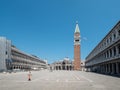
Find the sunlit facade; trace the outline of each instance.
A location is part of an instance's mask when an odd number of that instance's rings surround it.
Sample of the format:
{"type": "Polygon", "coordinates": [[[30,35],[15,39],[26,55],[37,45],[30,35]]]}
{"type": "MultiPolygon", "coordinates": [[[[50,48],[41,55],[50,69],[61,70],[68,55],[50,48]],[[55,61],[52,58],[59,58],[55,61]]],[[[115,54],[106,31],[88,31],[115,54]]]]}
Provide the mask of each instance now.
{"type": "Polygon", "coordinates": [[[52,69],[55,70],[73,70],[74,68],[73,61],[72,61],[68,58],[63,58],[65,59],[61,60],[55,62],[51,64],[52,69]]]}
{"type": "Polygon", "coordinates": [[[46,62],[43,60],[42,60],[36,56],[27,54],[23,52],[18,49],[13,45],[12,46],[11,40],[9,40],[4,37],[0,37],[0,71],[4,71],[16,69],[26,70],[37,69],[46,68],[46,62]]]}

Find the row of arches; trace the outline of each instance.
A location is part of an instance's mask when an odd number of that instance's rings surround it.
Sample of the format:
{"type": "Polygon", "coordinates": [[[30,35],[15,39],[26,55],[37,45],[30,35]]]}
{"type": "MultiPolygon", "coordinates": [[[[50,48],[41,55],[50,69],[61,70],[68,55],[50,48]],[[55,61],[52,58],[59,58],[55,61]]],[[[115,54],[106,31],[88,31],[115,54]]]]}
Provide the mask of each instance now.
{"type": "Polygon", "coordinates": [[[27,66],[12,66],[12,69],[22,69],[20,70],[25,69],[28,70],[26,69],[31,69],[31,67],[27,66]]]}
{"type": "Polygon", "coordinates": [[[64,66],[56,66],[55,65],[54,70],[73,70],[73,66],[68,66],[62,65],[64,66]]]}
{"type": "Polygon", "coordinates": [[[112,62],[104,63],[99,65],[88,67],[87,66],[87,71],[91,71],[100,73],[109,74],[113,74],[120,75],[120,61],[116,62],[112,62]]]}

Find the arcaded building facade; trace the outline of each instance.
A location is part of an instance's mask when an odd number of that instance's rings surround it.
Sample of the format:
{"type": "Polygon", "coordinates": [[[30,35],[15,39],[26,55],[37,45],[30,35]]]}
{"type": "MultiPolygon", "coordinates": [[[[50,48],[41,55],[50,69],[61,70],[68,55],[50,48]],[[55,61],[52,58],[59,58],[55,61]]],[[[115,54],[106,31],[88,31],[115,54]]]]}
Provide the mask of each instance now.
{"type": "Polygon", "coordinates": [[[101,73],[109,74],[113,74],[120,75],[120,20],[110,31],[102,40],[93,50],[86,58],[85,65],[88,71],[93,71],[101,73]]]}
{"type": "Polygon", "coordinates": [[[0,37],[0,71],[4,71],[16,69],[21,69],[26,70],[37,69],[46,68],[47,66],[46,67],[46,62],[42,60],[36,56],[27,54],[23,52],[18,49],[13,45],[12,46],[11,40],[9,40],[4,37],[0,37]]]}
{"type": "Polygon", "coordinates": [[[63,58],[65,59],[61,60],[55,62],[50,65],[50,67],[54,70],[73,70],[73,61],[72,61],[68,58],[63,58]]]}

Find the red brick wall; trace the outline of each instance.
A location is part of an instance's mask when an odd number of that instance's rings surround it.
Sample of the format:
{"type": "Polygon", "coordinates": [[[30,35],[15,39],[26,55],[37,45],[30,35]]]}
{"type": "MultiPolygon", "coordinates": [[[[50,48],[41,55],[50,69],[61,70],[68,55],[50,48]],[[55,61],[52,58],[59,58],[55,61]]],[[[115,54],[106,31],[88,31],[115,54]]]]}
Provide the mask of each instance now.
{"type": "Polygon", "coordinates": [[[80,45],[75,45],[74,48],[74,70],[81,70],[81,65],[80,62],[81,64],[80,55],[80,45]]]}

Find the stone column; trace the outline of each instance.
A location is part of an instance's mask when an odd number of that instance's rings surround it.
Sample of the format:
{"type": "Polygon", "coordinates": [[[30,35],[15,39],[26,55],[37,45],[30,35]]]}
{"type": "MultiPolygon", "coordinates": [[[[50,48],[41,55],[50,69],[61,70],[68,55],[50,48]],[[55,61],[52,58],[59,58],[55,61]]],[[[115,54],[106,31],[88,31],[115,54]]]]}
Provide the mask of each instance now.
{"type": "Polygon", "coordinates": [[[102,72],[102,66],[101,64],[100,68],[101,74],[102,72]]]}
{"type": "Polygon", "coordinates": [[[109,56],[108,58],[110,58],[110,50],[108,50],[109,56]]]}
{"type": "Polygon", "coordinates": [[[14,66],[12,66],[12,69],[14,69],[14,66]]]}
{"type": "Polygon", "coordinates": [[[112,56],[110,57],[111,59],[114,55],[114,51],[113,48],[111,48],[112,56]]]}
{"type": "Polygon", "coordinates": [[[119,74],[119,67],[117,61],[116,64],[116,73],[119,74]]]}
{"type": "Polygon", "coordinates": [[[102,65],[100,65],[100,73],[102,73],[102,65]]]}
{"type": "Polygon", "coordinates": [[[119,76],[120,74],[120,62],[118,62],[118,66],[119,76]]]}
{"type": "Polygon", "coordinates": [[[114,63],[112,63],[112,74],[114,74],[115,73],[114,68],[114,63]]]}
{"type": "Polygon", "coordinates": [[[111,70],[110,71],[112,75],[112,63],[110,63],[110,68],[111,70]]]}
{"type": "Polygon", "coordinates": [[[103,74],[103,65],[101,66],[102,70],[101,68],[103,74]]]}
{"type": "Polygon", "coordinates": [[[107,73],[108,72],[107,63],[105,66],[105,73],[107,73]]]}
{"type": "Polygon", "coordinates": [[[102,70],[103,74],[105,72],[105,68],[103,63],[102,70]]]}
{"type": "Polygon", "coordinates": [[[105,73],[105,65],[103,63],[103,73],[105,73]]]}
{"type": "Polygon", "coordinates": [[[119,34],[118,36],[118,31],[116,29],[116,38],[118,38],[119,34]]]}
{"type": "Polygon", "coordinates": [[[110,64],[108,64],[108,72],[110,73],[111,72],[110,69],[110,64]]]}
{"type": "Polygon", "coordinates": [[[108,58],[107,53],[106,51],[105,55],[106,53],[105,58],[107,59],[108,58]]]}
{"type": "Polygon", "coordinates": [[[65,66],[65,70],[67,70],[67,66],[65,66]]]}
{"type": "Polygon", "coordinates": [[[106,73],[109,73],[108,64],[106,64],[106,73]]]}
{"type": "Polygon", "coordinates": [[[105,65],[104,63],[103,68],[103,73],[105,73],[106,72],[105,65]]]}
{"type": "Polygon", "coordinates": [[[56,67],[54,65],[54,70],[56,70],[56,67]]]}
{"type": "Polygon", "coordinates": [[[118,47],[116,45],[116,55],[117,57],[119,53],[118,52],[118,47]]]}
{"type": "Polygon", "coordinates": [[[104,64],[104,73],[106,73],[106,64],[104,64]]]}
{"type": "Polygon", "coordinates": [[[70,66],[68,66],[68,70],[70,70],[70,66]]]}
{"type": "Polygon", "coordinates": [[[59,64],[57,67],[59,71],[59,64]]]}

